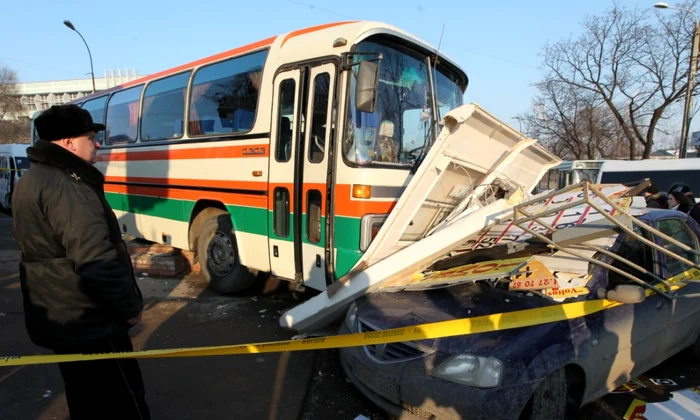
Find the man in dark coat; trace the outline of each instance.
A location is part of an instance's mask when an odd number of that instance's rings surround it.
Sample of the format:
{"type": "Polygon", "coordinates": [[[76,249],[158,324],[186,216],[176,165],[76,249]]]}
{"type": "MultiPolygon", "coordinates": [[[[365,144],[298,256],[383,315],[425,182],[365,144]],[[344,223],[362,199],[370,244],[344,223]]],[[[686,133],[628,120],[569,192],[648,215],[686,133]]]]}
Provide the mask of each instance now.
{"type": "MultiPolygon", "coordinates": [[[[21,254],[20,280],[23,297],[26,328],[32,341],[59,354],[129,352],[133,350],[128,330],[140,321],[143,308],[142,295],[135,281],[132,265],[115,216],[104,196],[104,175],[93,166],[99,146],[95,139],[95,133],[105,129],[104,125],[94,123],[88,112],[74,105],[53,106],[35,119],[35,127],[40,139],[27,152],[31,167],[18,183],[12,197],[14,229],[21,254]]],[[[113,359],[82,362],[60,363],[59,367],[64,381],[67,401],[72,419],[150,419],[141,372],[136,359],[113,359]]]]}
{"type": "Polygon", "coordinates": [[[663,195],[656,186],[652,184],[644,190],[644,195],[646,202],[648,208],[656,208],[663,209],[668,208],[668,206],[664,199],[663,195]]]}

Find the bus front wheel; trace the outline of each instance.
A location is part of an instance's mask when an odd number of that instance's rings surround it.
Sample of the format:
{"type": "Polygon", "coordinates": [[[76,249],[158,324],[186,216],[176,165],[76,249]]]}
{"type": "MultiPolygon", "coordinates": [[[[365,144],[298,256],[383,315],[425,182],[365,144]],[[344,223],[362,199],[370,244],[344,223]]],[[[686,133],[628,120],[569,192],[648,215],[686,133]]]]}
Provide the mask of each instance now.
{"type": "Polygon", "coordinates": [[[202,273],[212,289],[220,293],[234,293],[248,288],[253,282],[255,278],[247,268],[240,264],[234,230],[229,213],[223,212],[213,215],[209,214],[207,219],[203,221],[197,241],[197,251],[202,273]]]}

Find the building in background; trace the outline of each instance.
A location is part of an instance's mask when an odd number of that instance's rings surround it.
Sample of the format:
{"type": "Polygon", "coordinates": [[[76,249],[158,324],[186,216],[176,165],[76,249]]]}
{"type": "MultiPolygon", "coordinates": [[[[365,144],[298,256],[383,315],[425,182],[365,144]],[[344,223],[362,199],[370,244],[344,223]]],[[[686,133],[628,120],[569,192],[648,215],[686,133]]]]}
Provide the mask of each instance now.
{"type": "MultiPolygon", "coordinates": [[[[23,112],[16,114],[15,119],[29,119],[35,112],[47,109],[53,105],[62,104],[82,97],[92,93],[92,77],[78,79],[19,83],[16,86],[16,94],[20,99],[22,106],[23,112]]],[[[104,77],[95,79],[95,87],[97,91],[108,89],[142,77],[135,69],[118,70],[104,71],[104,77]]]]}

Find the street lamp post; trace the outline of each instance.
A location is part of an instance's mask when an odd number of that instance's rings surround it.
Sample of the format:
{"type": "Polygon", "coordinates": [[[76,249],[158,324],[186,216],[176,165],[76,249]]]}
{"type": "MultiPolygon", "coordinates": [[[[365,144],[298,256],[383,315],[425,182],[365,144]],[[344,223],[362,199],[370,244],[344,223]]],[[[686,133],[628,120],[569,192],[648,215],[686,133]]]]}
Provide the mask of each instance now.
{"type": "Polygon", "coordinates": [[[690,115],[692,111],[692,98],[694,89],[698,60],[698,51],[700,44],[700,22],[696,14],[692,10],[669,6],[667,3],[659,2],[654,5],[655,8],[664,9],[671,9],[691,13],[695,18],[695,24],[693,32],[693,37],[688,77],[685,105],[683,115],[679,154],[679,158],[686,158],[686,153],[688,136],[690,121],[690,115]]]}
{"type": "Polygon", "coordinates": [[[520,117],[510,117],[513,119],[518,121],[519,123],[519,130],[522,134],[522,118],[520,117]]]}
{"type": "Polygon", "coordinates": [[[64,20],[63,22],[65,26],[74,31],[79,35],[85,44],[86,48],[87,48],[90,60],[91,69],[92,83],[93,88],[92,92],[95,93],[96,89],[95,88],[95,82],[93,64],[91,53],[88,45],[84,38],[80,33],[69,20],[64,20]]]}

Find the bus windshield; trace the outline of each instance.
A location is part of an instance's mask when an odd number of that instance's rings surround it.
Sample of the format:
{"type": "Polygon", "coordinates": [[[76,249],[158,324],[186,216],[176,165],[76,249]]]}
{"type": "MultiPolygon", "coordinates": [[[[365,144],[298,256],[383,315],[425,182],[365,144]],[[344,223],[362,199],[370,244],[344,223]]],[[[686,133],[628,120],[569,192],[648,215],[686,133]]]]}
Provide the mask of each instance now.
{"type": "MultiPolygon", "coordinates": [[[[343,144],[343,152],[347,161],[357,164],[369,164],[378,163],[402,166],[411,166],[421,153],[423,146],[431,141],[431,131],[432,111],[430,107],[431,91],[425,57],[415,52],[393,44],[365,41],[358,43],[356,53],[381,53],[383,57],[380,66],[377,105],[374,113],[364,113],[355,108],[355,90],[357,66],[353,67],[349,89],[346,128],[343,144]]],[[[458,85],[458,77],[438,67],[434,77],[440,116],[463,104],[463,88],[458,85]]]]}

